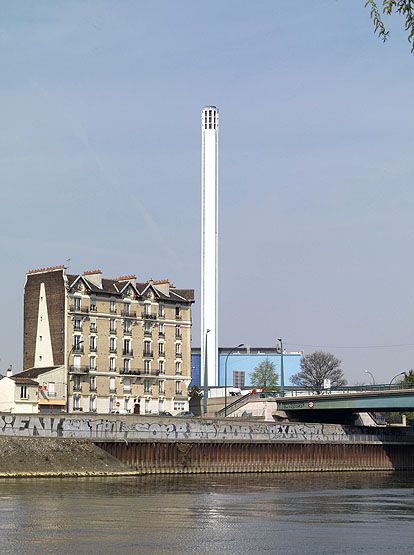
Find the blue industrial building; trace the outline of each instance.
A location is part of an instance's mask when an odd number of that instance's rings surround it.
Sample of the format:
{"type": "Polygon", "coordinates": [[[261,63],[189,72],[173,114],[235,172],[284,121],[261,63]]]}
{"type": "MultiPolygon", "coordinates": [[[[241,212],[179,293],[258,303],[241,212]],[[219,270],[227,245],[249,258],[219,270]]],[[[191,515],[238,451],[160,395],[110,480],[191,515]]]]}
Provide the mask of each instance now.
{"type": "MultiPolygon", "coordinates": [[[[281,354],[274,348],[245,347],[231,353],[227,362],[227,385],[242,389],[251,387],[250,379],[255,367],[267,358],[273,362],[280,381],[281,354]]],[[[291,380],[292,375],[300,371],[300,364],[303,354],[299,352],[289,353],[283,353],[285,385],[292,385],[291,380]]],[[[202,381],[201,358],[200,348],[192,348],[191,362],[192,380],[191,385],[201,386],[202,381]]],[[[233,348],[219,348],[219,373],[218,384],[209,384],[209,386],[225,386],[225,361],[228,354],[233,348]]]]}

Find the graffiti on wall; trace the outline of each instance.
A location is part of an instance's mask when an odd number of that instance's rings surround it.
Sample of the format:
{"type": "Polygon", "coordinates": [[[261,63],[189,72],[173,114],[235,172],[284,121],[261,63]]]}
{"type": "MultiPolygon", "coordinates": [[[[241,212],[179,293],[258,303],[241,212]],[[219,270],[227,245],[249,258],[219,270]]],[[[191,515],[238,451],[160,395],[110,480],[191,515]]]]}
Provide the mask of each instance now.
{"type": "Polygon", "coordinates": [[[150,418],[122,419],[114,417],[101,418],[97,417],[76,417],[28,415],[4,415],[0,416],[0,436],[82,438],[97,440],[157,441],[164,440],[207,441],[275,441],[286,440],[309,441],[349,441],[357,435],[370,434],[374,440],[379,434],[386,435],[391,432],[385,429],[359,428],[328,424],[298,424],[229,422],[208,420],[160,419],[150,418]]]}

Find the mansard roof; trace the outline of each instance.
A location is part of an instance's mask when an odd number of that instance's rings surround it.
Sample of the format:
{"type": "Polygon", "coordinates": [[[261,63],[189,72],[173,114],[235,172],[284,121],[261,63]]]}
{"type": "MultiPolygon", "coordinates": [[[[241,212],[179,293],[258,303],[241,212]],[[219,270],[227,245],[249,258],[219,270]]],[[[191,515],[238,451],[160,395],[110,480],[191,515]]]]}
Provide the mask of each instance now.
{"type": "Polygon", "coordinates": [[[166,301],[194,303],[194,289],[177,289],[170,283],[169,295],[162,291],[157,287],[157,283],[152,280],[134,283],[133,279],[127,281],[115,279],[102,278],[102,288],[88,280],[88,276],[83,274],[79,275],[67,274],[69,288],[72,288],[79,279],[83,281],[91,293],[96,294],[100,294],[111,295],[119,297],[123,297],[123,293],[130,285],[136,292],[138,297],[142,297],[145,292],[150,286],[159,300],[166,301]]]}

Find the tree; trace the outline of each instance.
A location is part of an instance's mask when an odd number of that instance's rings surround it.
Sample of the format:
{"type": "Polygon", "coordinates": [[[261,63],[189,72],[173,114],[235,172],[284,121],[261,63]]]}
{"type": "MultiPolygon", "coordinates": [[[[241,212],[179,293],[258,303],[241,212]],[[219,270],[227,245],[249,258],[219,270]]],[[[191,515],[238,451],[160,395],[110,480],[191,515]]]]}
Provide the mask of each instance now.
{"type": "Polygon", "coordinates": [[[199,387],[195,385],[188,389],[188,395],[190,399],[199,399],[203,397],[203,393],[200,387],[199,387]]]}
{"type": "Polygon", "coordinates": [[[397,13],[403,16],[405,29],[408,33],[408,40],[411,44],[411,52],[414,52],[414,0],[382,0],[382,13],[380,6],[378,8],[379,0],[365,0],[365,6],[370,7],[371,13],[371,19],[373,20],[375,33],[385,42],[388,38],[389,32],[386,28],[383,21],[382,14],[390,15],[396,14],[397,13]]]}
{"type": "Polygon", "coordinates": [[[278,375],[275,370],[275,366],[274,362],[267,358],[256,366],[251,376],[251,385],[257,388],[268,390],[273,390],[277,389],[278,379],[278,375]]]}
{"type": "Polygon", "coordinates": [[[292,376],[291,380],[294,385],[305,387],[309,387],[315,390],[319,391],[323,389],[324,379],[329,379],[332,387],[340,387],[346,385],[346,381],[344,377],[343,372],[340,368],[341,361],[332,354],[327,352],[317,351],[303,357],[301,361],[301,371],[292,376]]]}
{"type": "Polygon", "coordinates": [[[407,371],[404,376],[399,383],[400,385],[405,386],[414,387],[414,370],[412,369],[411,369],[407,371]]]}

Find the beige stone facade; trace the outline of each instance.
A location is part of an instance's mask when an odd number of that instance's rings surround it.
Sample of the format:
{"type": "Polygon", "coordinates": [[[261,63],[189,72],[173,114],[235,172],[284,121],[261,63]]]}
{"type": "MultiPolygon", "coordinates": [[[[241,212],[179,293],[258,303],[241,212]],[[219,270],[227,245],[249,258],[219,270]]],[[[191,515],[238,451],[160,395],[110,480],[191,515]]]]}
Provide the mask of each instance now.
{"type": "Polygon", "coordinates": [[[26,279],[25,301],[33,307],[39,306],[37,315],[30,314],[32,326],[37,323],[35,332],[30,325],[25,326],[25,360],[34,361],[34,366],[41,366],[44,359],[54,364],[53,357],[63,358],[67,376],[65,398],[70,412],[127,413],[154,414],[167,411],[173,414],[188,410],[188,388],[191,378],[191,305],[194,300],[194,290],[179,290],[166,280],[138,283],[135,276],[126,276],[113,279],[104,279],[99,271],[86,272],[81,275],[68,275],[63,267],[30,272],[26,279]],[[63,306],[53,309],[59,311],[59,315],[51,314],[49,298],[61,298],[55,272],[61,273],[64,296],[63,306]],[[61,330],[62,342],[54,341],[56,330],[48,334],[44,322],[61,322],[60,315],[64,315],[61,330]],[[48,288],[48,278],[52,274],[53,289],[48,288]],[[34,296],[39,295],[38,304],[34,296]]]}

